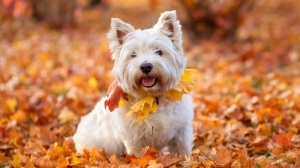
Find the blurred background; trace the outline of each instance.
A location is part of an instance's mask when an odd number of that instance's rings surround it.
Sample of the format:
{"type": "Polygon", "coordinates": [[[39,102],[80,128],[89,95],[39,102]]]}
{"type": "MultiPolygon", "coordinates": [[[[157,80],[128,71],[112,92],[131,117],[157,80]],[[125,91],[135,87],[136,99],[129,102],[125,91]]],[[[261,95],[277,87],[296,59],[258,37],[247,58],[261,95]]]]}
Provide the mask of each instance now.
{"type": "MultiPolygon", "coordinates": [[[[43,23],[53,28],[80,27],[87,27],[100,26],[105,30],[109,28],[110,17],[118,17],[133,24],[137,28],[149,28],[155,23],[160,13],[167,10],[176,10],[180,19],[187,36],[193,40],[209,39],[224,40],[250,40],[259,36],[261,39],[272,38],[276,38],[287,28],[294,33],[299,33],[295,29],[297,22],[299,3],[289,0],[282,2],[274,0],[261,0],[263,1],[249,0],[245,1],[241,0],[189,0],[167,1],[161,2],[157,0],[128,0],[124,1],[110,0],[70,0],[72,1],[57,0],[53,1],[49,0],[0,0],[1,14],[1,21],[9,18],[23,22],[29,22],[33,20],[39,23],[43,23]]],[[[27,23],[20,23],[22,27],[27,23]]]]}
{"type": "MultiPolygon", "coordinates": [[[[162,12],[169,10],[176,10],[183,29],[183,44],[188,61],[188,68],[197,68],[196,85],[192,92],[195,108],[195,148],[203,145],[210,148],[214,146],[223,145],[229,150],[235,151],[245,148],[250,156],[279,156],[269,158],[273,163],[277,159],[285,161],[288,155],[283,153],[300,147],[300,87],[300,21],[300,1],[290,0],[169,0],[162,1],[152,0],[0,0],[0,156],[7,156],[6,162],[20,149],[38,139],[45,148],[56,142],[63,142],[63,138],[74,135],[80,117],[92,109],[101,96],[105,96],[108,87],[113,79],[111,72],[112,62],[106,35],[110,28],[111,17],[119,18],[139,29],[145,29],[153,26],[162,12]],[[284,149],[274,150],[276,142],[284,142],[284,149]],[[285,141],[273,140],[277,132],[285,141]]],[[[264,165],[261,160],[256,160],[260,165],[264,165]]]]}

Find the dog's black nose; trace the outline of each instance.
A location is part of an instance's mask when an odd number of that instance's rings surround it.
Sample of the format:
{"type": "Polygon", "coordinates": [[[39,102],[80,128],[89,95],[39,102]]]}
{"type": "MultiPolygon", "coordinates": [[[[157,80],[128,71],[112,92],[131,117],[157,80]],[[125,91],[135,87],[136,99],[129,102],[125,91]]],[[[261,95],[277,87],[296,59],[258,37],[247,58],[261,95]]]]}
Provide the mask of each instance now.
{"type": "Polygon", "coordinates": [[[151,63],[142,63],[140,66],[141,71],[146,74],[148,74],[150,71],[151,73],[151,71],[153,67],[151,63]]]}

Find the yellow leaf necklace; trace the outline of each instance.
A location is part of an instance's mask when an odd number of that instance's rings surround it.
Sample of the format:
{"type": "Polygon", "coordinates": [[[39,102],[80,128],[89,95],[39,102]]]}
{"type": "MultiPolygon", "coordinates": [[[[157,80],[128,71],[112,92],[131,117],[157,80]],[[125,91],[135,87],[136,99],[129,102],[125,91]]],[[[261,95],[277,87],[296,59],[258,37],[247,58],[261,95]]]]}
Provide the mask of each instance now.
{"type": "MultiPolygon", "coordinates": [[[[172,99],[174,101],[179,101],[182,99],[182,95],[184,94],[188,94],[192,89],[195,84],[194,85],[194,80],[192,76],[192,72],[196,72],[196,70],[194,69],[185,69],[183,75],[182,75],[178,84],[176,87],[165,94],[165,97],[172,99]]],[[[150,112],[155,113],[157,113],[156,112],[158,108],[158,99],[155,97],[151,96],[147,96],[139,100],[131,107],[129,113],[128,111],[128,115],[133,115],[131,114],[137,113],[137,121],[147,118],[150,112]]],[[[126,100],[122,98],[119,102],[119,107],[123,107],[127,100],[126,100]]]]}

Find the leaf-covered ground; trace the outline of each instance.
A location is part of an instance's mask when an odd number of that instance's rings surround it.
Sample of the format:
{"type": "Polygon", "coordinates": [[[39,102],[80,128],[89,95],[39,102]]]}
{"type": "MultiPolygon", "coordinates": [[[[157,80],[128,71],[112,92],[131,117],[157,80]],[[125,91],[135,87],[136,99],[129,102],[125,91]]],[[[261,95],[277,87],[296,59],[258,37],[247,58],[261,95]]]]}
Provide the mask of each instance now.
{"type": "MultiPolygon", "coordinates": [[[[89,112],[100,98],[105,95],[107,88],[112,81],[111,71],[112,63],[106,37],[109,25],[109,16],[101,16],[107,19],[99,24],[88,24],[60,30],[53,30],[42,24],[27,20],[13,20],[1,17],[0,44],[0,167],[83,167],[87,166],[110,167],[114,166],[131,167],[139,166],[144,167],[255,167],[300,167],[300,30],[300,23],[296,22],[300,18],[299,2],[290,0],[283,3],[261,1],[256,9],[245,16],[244,24],[239,28],[237,42],[212,41],[192,42],[185,40],[186,52],[189,62],[188,67],[198,69],[196,80],[196,86],[192,92],[195,106],[194,133],[195,138],[192,158],[169,157],[149,147],[143,148],[143,158],[136,158],[132,156],[118,157],[114,156],[105,156],[104,152],[95,150],[87,151],[82,155],[76,154],[71,137],[74,133],[81,116],[89,112]]],[[[89,13],[91,17],[99,14],[89,13]]]]}

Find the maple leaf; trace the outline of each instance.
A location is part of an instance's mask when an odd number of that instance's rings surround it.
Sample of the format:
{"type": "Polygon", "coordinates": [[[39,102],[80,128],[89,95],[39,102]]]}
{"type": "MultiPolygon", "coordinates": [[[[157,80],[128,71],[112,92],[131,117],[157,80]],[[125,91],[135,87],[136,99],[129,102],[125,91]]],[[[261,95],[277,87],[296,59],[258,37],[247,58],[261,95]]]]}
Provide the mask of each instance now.
{"type": "Polygon", "coordinates": [[[71,157],[72,155],[71,162],[73,165],[86,164],[88,163],[88,160],[81,158],[77,157],[75,153],[72,153],[71,157]]]}
{"type": "Polygon", "coordinates": [[[63,156],[61,156],[57,159],[56,163],[58,167],[66,167],[70,164],[68,160],[63,156]]]}
{"type": "Polygon", "coordinates": [[[278,134],[275,134],[272,139],[274,142],[275,143],[280,145],[281,146],[286,148],[291,146],[291,143],[289,138],[286,134],[282,133],[278,134]]]}
{"type": "Polygon", "coordinates": [[[58,117],[60,123],[62,124],[73,121],[78,120],[78,116],[73,113],[75,112],[72,112],[72,111],[67,108],[69,107],[64,107],[60,112],[59,116],[58,117]]]}
{"type": "Polygon", "coordinates": [[[15,120],[19,123],[21,123],[25,121],[27,116],[25,112],[21,110],[18,110],[18,111],[14,113],[11,117],[11,120],[15,120]]]}
{"type": "Polygon", "coordinates": [[[159,162],[163,164],[162,165],[165,167],[169,167],[178,163],[183,159],[180,157],[172,157],[169,155],[166,156],[161,153],[159,153],[159,156],[155,159],[159,162]]]}
{"type": "Polygon", "coordinates": [[[11,160],[9,156],[8,158],[5,153],[0,152],[0,163],[5,163],[11,160]]]}
{"type": "MultiPolygon", "coordinates": [[[[232,163],[234,164],[231,166],[235,167],[233,165],[239,165],[244,167],[247,168],[254,167],[254,159],[249,158],[245,149],[243,149],[239,151],[232,157],[237,159],[232,163]]],[[[237,167],[239,166],[235,166],[237,167]]]]}
{"type": "Polygon", "coordinates": [[[231,160],[231,155],[229,151],[227,149],[223,148],[217,148],[216,159],[216,161],[215,165],[217,166],[221,166],[223,167],[228,166],[231,160]]]}
{"type": "Polygon", "coordinates": [[[6,105],[9,111],[11,112],[15,112],[17,104],[17,100],[15,99],[9,99],[7,100],[6,101],[6,105]]]}
{"type": "Polygon", "coordinates": [[[24,148],[24,153],[30,155],[42,156],[46,153],[46,149],[42,146],[42,144],[39,140],[37,141],[28,141],[24,148]]]}
{"type": "Polygon", "coordinates": [[[13,158],[13,160],[9,163],[13,166],[11,167],[17,168],[21,167],[21,155],[22,154],[18,153],[14,155],[13,158]]]}
{"type": "Polygon", "coordinates": [[[158,107],[157,103],[155,98],[151,96],[148,96],[141,99],[136,103],[132,106],[128,114],[128,115],[132,115],[133,113],[137,113],[137,121],[139,121],[143,119],[148,117],[149,113],[151,112],[155,113],[157,111],[158,107]]]}
{"type": "Polygon", "coordinates": [[[132,157],[130,163],[132,165],[140,166],[144,168],[149,164],[150,160],[154,160],[156,159],[158,155],[158,151],[156,149],[148,147],[146,147],[142,149],[142,154],[141,158],[132,157]]]}
{"type": "Polygon", "coordinates": [[[193,88],[194,84],[195,86],[194,80],[192,74],[193,72],[197,72],[196,71],[195,69],[185,69],[183,74],[182,75],[178,84],[175,88],[171,90],[167,93],[166,92],[166,97],[168,97],[172,99],[174,101],[180,101],[182,99],[182,95],[184,94],[188,94],[193,88]]]}
{"type": "Polygon", "coordinates": [[[125,99],[127,95],[126,92],[125,94],[119,85],[118,87],[117,80],[116,81],[115,79],[109,87],[107,94],[107,99],[105,101],[105,107],[109,107],[108,108],[111,112],[115,110],[114,109],[118,107],[120,101],[123,97],[125,101],[125,99]]]}

